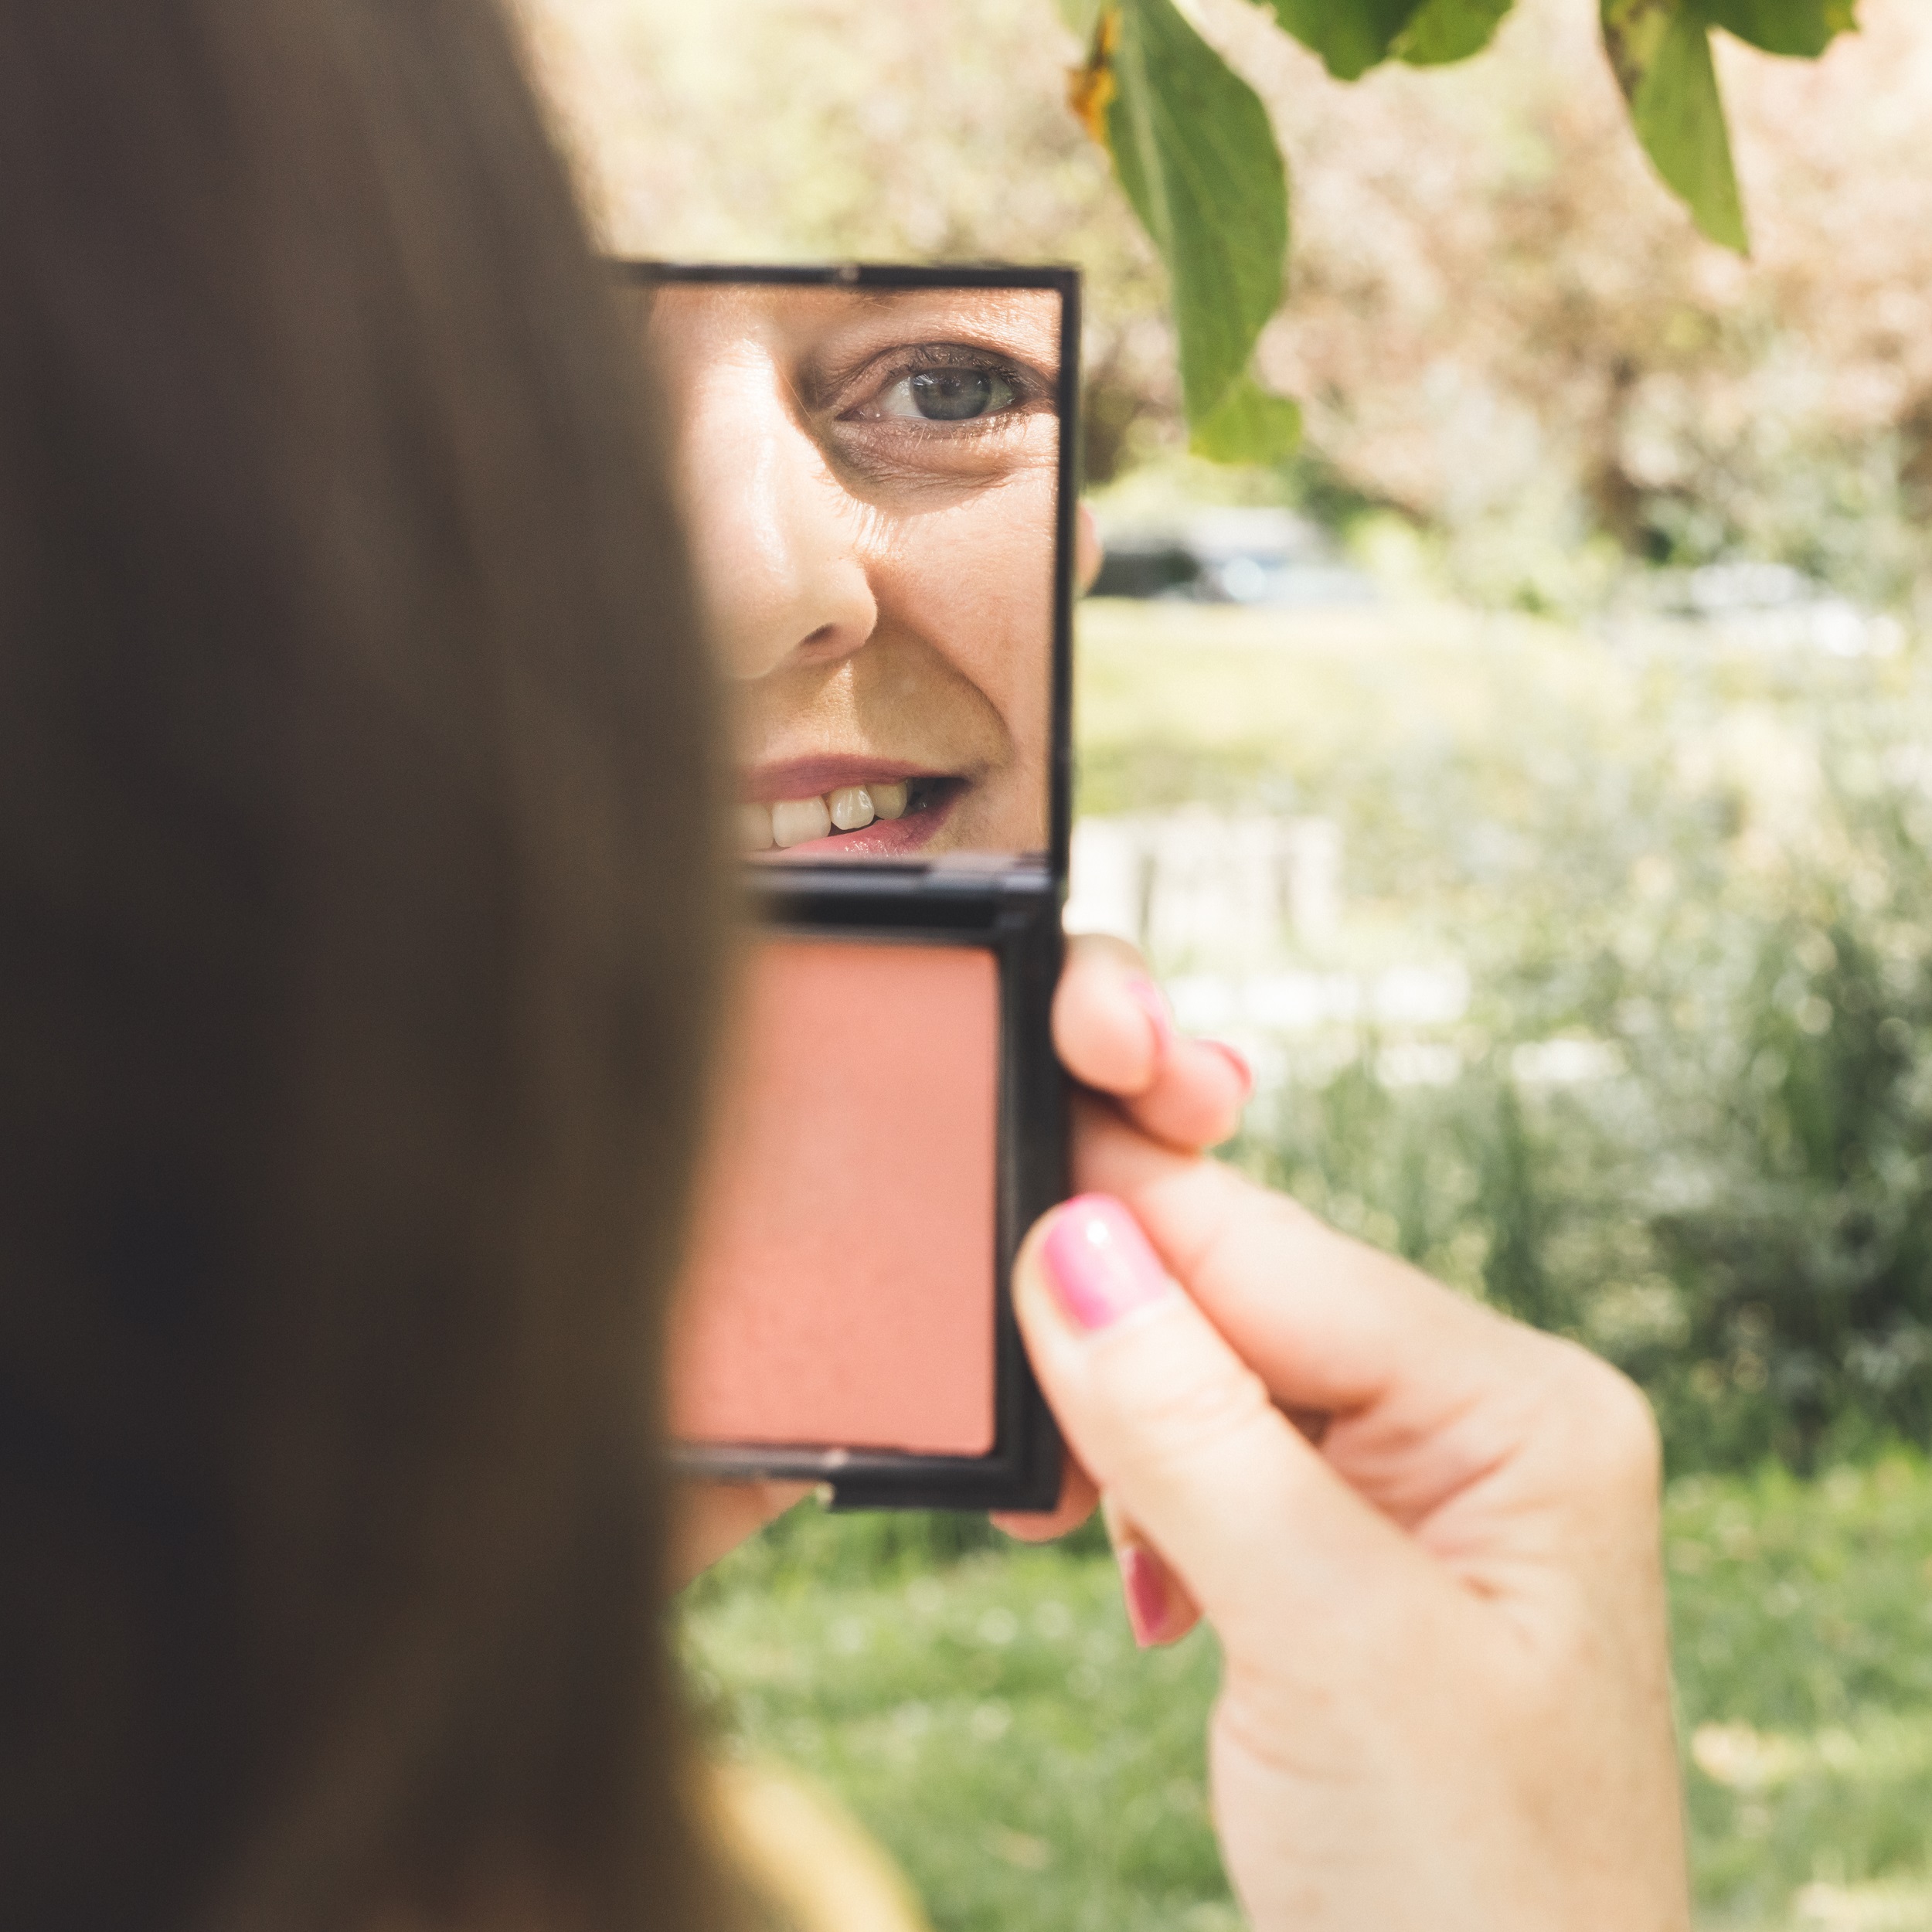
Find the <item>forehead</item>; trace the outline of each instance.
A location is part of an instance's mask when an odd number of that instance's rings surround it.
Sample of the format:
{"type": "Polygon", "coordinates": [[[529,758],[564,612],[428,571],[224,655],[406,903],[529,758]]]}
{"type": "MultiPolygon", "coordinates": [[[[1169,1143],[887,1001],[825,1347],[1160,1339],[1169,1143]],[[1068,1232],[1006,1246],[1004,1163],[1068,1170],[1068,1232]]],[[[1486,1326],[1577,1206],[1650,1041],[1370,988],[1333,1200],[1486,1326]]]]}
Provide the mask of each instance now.
{"type": "Polygon", "coordinates": [[[1048,370],[1056,366],[1060,352],[1060,297],[1053,289],[848,289],[775,284],[674,283],[658,285],[650,298],[648,332],[658,350],[678,359],[740,354],[749,349],[787,362],[836,362],[911,342],[963,342],[1005,351],[1048,370]]]}

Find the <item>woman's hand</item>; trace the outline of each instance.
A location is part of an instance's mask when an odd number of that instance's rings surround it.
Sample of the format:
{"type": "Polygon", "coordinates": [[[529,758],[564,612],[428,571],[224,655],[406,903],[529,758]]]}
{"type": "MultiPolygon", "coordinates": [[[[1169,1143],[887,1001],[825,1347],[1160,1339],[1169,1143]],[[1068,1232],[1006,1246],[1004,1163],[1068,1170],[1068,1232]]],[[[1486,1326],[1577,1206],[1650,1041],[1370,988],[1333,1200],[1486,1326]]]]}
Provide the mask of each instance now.
{"type": "Polygon", "coordinates": [[[1170,1641],[1204,1614],[1222,1640],[1226,1677],[1209,1735],[1214,1812],[1231,1880],[1257,1932],[1679,1932],[1689,1923],[1659,1559],[1658,1446],[1650,1413],[1631,1384],[1581,1350],[1500,1318],[1213,1163],[1158,1143],[1107,1103],[1088,1103],[1077,1139],[1077,1184],[1094,1192],[1045,1216],[1022,1252],[1015,1301],[1034,1363],[1073,1450],[1102,1486],[1119,1539],[1130,1615],[1142,1642],[1170,1641]]]}
{"type": "MultiPolygon", "coordinates": [[[[1054,1037],[1060,1056],[1072,1077],[1089,1089],[1114,1097],[1126,1119],[1164,1145],[1193,1150],[1213,1145],[1232,1134],[1253,1083],[1247,1066],[1230,1049],[1181,1036],[1173,1027],[1165,1002],[1134,949],[1117,939],[1087,935],[1070,938],[1053,1011],[1054,1037]]],[[[808,1484],[691,1482],[681,1487],[673,1569],[678,1583],[687,1582],[811,1492],[808,1484]]],[[[1070,1461],[1060,1508],[1050,1515],[1016,1515],[995,1519],[1011,1532],[1031,1541],[1057,1536],[1086,1519],[1095,1505],[1095,1491],[1080,1470],[1070,1461]]]]}

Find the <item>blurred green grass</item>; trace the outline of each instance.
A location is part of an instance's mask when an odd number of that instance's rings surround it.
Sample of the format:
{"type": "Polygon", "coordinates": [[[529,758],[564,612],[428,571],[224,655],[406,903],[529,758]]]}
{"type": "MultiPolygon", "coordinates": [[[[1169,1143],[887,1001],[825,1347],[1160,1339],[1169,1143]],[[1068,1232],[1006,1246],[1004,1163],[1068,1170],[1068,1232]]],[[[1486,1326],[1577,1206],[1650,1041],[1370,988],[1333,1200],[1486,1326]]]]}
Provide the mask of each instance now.
{"type": "MultiPolygon", "coordinates": [[[[703,1579],[687,1599],[683,1632],[694,1682],[728,1747],[782,1760],[837,1791],[905,1866],[940,1932],[1223,1932],[1240,1923],[1222,1881],[1206,1812],[1202,1738],[1219,1662],[1205,1632],[1167,1651],[1137,1653],[1121,1609],[1112,1563],[1090,1531],[1056,1549],[1019,1549],[954,1519],[839,1518],[808,1506],[703,1579]]],[[[1803,1483],[1776,1469],[1745,1478],[1689,1478],[1670,1492],[1666,1527],[1695,1879],[1703,1932],[1862,1932],[1932,1927],[1932,1465],[1900,1454],[1803,1483]]]]}
{"type": "Polygon", "coordinates": [[[1698,1892],[1710,1926],[1932,1926],[1932,1471],[1923,1459],[1897,1454],[1866,1469],[1841,1468],[1806,1484],[1774,1468],[1748,1481],[1689,1478],[1672,1491],[1667,1523],[1676,1662],[1691,1767],[1687,1785],[1698,1892]]]}

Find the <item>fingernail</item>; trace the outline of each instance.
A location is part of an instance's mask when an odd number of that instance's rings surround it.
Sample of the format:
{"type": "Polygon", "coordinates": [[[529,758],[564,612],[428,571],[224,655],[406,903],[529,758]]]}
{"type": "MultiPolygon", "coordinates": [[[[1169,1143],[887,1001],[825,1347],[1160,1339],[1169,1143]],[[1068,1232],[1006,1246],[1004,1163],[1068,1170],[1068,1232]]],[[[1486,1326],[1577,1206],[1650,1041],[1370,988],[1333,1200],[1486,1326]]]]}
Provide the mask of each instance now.
{"type": "Polygon", "coordinates": [[[1124,982],[1127,992],[1147,1016],[1153,1029],[1155,1058],[1164,1056],[1174,1037],[1174,1029],[1165,1000],[1152,981],[1144,975],[1130,976],[1124,982]]]}
{"type": "Polygon", "coordinates": [[[1042,1245],[1044,1264],[1063,1309],[1079,1327],[1090,1331],[1106,1327],[1133,1310],[1153,1302],[1172,1291],[1172,1283],[1137,1223],[1121,1202],[1103,1195],[1087,1195],[1070,1201],[1059,1212],[1042,1245]]]}
{"type": "Polygon", "coordinates": [[[1223,1057],[1236,1073],[1241,1083],[1243,1103],[1253,1094],[1256,1077],[1247,1058],[1232,1046],[1224,1042],[1212,1039],[1203,1039],[1201,1043],[1213,1049],[1223,1057]]]}
{"type": "Polygon", "coordinates": [[[1130,1544],[1117,1553],[1125,1608],[1137,1646],[1144,1649],[1157,1645],[1168,1617],[1169,1597],[1165,1566],[1146,1549],[1130,1544]]]}

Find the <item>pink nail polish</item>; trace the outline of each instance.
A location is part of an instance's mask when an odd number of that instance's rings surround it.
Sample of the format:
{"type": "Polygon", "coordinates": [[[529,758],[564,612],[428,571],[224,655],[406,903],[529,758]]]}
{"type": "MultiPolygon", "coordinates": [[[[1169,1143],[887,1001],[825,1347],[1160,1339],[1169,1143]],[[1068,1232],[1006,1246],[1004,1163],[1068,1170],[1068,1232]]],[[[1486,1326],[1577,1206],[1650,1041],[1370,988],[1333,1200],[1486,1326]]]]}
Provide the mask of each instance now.
{"type": "Polygon", "coordinates": [[[1233,1069],[1242,1083],[1243,1103],[1253,1094],[1255,1078],[1251,1066],[1244,1056],[1231,1045],[1219,1040],[1205,1039],[1201,1043],[1211,1048],[1222,1056],[1233,1069]]]}
{"type": "Polygon", "coordinates": [[[1168,1593],[1164,1567],[1148,1550],[1131,1544],[1118,1552],[1118,1561],[1122,1578],[1124,1606],[1137,1645],[1145,1649],[1158,1644],[1168,1616],[1168,1593]]]}
{"type": "Polygon", "coordinates": [[[1121,1203],[1104,1195],[1085,1195],[1069,1202],[1060,1210],[1043,1243],[1043,1257],[1048,1275],[1066,1313],[1077,1325],[1089,1331],[1104,1328],[1131,1311],[1173,1291],[1173,1284],[1138,1223],[1121,1203]]]}
{"type": "Polygon", "coordinates": [[[1164,998],[1152,981],[1144,975],[1135,975],[1125,980],[1125,990],[1148,1018],[1154,1030],[1156,1059],[1165,1055],[1174,1038],[1174,1027],[1164,998]]]}

